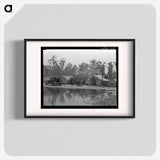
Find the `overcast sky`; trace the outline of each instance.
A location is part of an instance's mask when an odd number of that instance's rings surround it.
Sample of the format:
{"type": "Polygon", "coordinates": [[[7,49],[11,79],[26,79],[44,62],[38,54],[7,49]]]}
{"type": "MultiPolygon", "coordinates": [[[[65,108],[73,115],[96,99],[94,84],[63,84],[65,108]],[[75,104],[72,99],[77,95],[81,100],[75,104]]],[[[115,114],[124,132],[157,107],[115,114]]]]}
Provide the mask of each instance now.
{"type": "Polygon", "coordinates": [[[64,50],[56,49],[58,50],[52,49],[46,49],[48,50],[44,50],[43,59],[43,64],[45,65],[49,65],[48,61],[53,55],[57,55],[56,56],[58,60],[64,58],[66,60],[66,64],[69,63],[73,63],[71,64],[79,66],[78,65],[83,62],[88,63],[90,63],[90,60],[96,59],[98,61],[107,62],[105,63],[116,61],[116,50],[114,49],[107,49],[103,50],[103,49],[98,50],[92,49],[94,50],[85,50],[79,49],[81,50],[75,49],[70,49],[72,50],[66,49],[68,50],[64,50]]]}

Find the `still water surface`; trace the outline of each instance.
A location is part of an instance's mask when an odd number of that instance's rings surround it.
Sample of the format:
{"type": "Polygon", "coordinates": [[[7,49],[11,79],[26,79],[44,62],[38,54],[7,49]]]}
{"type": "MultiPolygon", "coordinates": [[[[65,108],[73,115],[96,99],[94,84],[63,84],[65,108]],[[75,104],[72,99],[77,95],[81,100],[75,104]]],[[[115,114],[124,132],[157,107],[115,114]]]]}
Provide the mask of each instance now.
{"type": "Polygon", "coordinates": [[[113,90],[109,89],[110,90],[102,89],[82,89],[58,88],[48,88],[44,87],[44,95],[43,99],[44,103],[44,106],[58,106],[78,105],[83,105],[88,106],[86,105],[95,106],[101,106],[99,105],[108,106],[115,106],[117,105],[116,94],[116,89],[114,88],[113,90]]]}

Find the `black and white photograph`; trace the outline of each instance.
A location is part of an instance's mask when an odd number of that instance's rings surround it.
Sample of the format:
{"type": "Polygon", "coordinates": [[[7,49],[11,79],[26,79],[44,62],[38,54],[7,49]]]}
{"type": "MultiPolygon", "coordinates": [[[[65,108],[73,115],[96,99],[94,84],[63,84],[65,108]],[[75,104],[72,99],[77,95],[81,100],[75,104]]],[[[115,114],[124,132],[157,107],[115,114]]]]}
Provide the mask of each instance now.
{"type": "Polygon", "coordinates": [[[118,108],[118,51],[118,47],[41,47],[41,108],[102,108],[118,108]]]}
{"type": "Polygon", "coordinates": [[[135,39],[24,39],[24,50],[25,56],[24,61],[25,71],[24,69],[25,77],[25,107],[24,114],[26,118],[135,118],[135,43],[135,39]]]}

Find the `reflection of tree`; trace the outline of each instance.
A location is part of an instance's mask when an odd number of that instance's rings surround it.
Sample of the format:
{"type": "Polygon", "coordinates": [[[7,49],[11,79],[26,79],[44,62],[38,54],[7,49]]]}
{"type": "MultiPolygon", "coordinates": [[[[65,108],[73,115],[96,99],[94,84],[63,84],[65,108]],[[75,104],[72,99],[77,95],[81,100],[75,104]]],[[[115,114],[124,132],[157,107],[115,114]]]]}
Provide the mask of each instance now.
{"type": "MultiPolygon", "coordinates": [[[[64,94],[61,89],[60,92],[59,99],[61,103],[64,103],[65,101],[64,94]]],[[[57,97],[58,99],[58,94],[57,97]]],[[[56,91],[55,90],[55,92],[56,92],[56,91]]]]}
{"type": "Polygon", "coordinates": [[[66,92],[64,93],[66,97],[67,97],[70,101],[73,95],[72,94],[72,92],[69,92],[71,91],[66,89],[66,92]]]}
{"type": "Polygon", "coordinates": [[[63,102],[61,103],[65,102],[64,95],[63,91],[62,93],[60,89],[56,88],[52,89],[46,88],[44,88],[44,101],[46,97],[50,97],[47,99],[46,98],[47,102],[45,102],[49,105],[56,105],[56,104],[59,98],[60,102],[63,102]]]}
{"type": "Polygon", "coordinates": [[[84,100],[82,105],[87,104],[91,105],[95,105],[100,106],[100,105],[109,106],[117,105],[116,95],[116,91],[108,91],[100,89],[101,90],[91,89],[70,89],[60,88],[56,88],[48,89],[50,88],[45,88],[44,91],[44,105],[52,106],[63,105],[68,105],[69,102],[72,102],[72,105],[77,105],[77,101],[75,100],[79,99],[84,100]],[[66,103],[67,101],[67,104],[66,103]]]}
{"type": "Polygon", "coordinates": [[[46,105],[50,106],[51,104],[51,106],[55,104],[55,101],[56,97],[53,97],[52,94],[51,90],[47,88],[45,88],[43,89],[43,93],[44,107],[46,105]],[[55,99],[54,100],[54,98],[55,98],[55,99]]]}

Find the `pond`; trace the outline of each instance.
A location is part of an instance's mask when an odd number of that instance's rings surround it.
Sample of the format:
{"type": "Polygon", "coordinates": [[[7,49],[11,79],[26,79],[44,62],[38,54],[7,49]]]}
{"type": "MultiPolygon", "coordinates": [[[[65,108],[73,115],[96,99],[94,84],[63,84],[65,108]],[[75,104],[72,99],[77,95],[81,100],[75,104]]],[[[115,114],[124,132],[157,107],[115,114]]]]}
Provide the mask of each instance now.
{"type": "Polygon", "coordinates": [[[73,88],[75,89],[69,88],[55,88],[57,87],[48,88],[44,87],[43,92],[43,105],[48,107],[49,106],[71,106],[111,106],[115,106],[116,108],[117,104],[116,89],[117,88],[109,89],[83,89],[77,88],[79,89],[73,88]]]}

